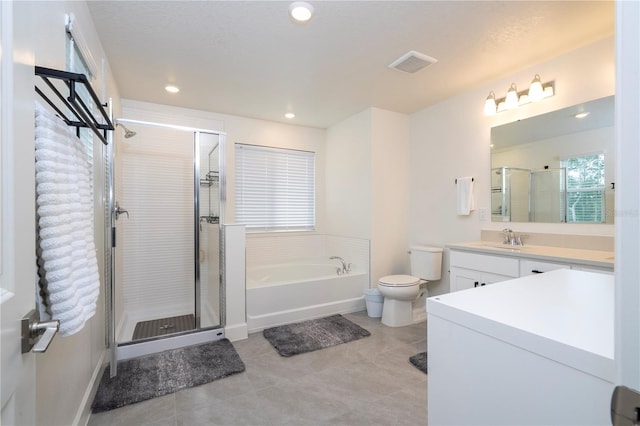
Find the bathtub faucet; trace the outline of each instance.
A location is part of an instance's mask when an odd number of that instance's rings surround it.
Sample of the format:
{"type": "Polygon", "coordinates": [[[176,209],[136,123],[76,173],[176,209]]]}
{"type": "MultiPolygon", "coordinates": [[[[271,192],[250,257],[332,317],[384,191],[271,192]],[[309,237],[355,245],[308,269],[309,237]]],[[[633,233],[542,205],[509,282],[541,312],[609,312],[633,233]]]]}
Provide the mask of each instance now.
{"type": "Polygon", "coordinates": [[[351,270],[351,264],[346,264],[344,260],[340,257],[336,256],[332,256],[328,259],[333,260],[337,260],[341,261],[342,265],[342,268],[337,268],[337,271],[338,275],[345,274],[349,273],[351,270]]]}

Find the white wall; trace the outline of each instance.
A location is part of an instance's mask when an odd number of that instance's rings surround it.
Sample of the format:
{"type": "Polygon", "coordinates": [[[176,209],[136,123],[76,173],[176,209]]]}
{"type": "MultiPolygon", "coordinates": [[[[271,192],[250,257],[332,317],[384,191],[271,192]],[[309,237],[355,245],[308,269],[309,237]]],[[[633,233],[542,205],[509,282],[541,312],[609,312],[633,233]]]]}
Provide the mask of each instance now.
{"type": "MultiPolygon", "coordinates": [[[[94,189],[96,202],[95,239],[102,286],[96,313],[81,332],[69,337],[56,337],[46,353],[36,356],[36,424],[67,425],[86,421],[96,378],[101,371],[105,353],[105,327],[104,292],[107,284],[104,279],[103,258],[104,224],[102,212],[102,183],[97,165],[94,189]]],[[[105,55],[95,32],[91,17],[85,3],[70,1],[53,2],[23,2],[16,8],[15,23],[31,30],[32,38],[28,45],[23,45],[18,53],[21,60],[36,65],[64,70],[66,53],[65,14],[72,11],[76,17],[76,27],[82,34],[98,66],[97,73],[102,73],[101,66],[105,55]]],[[[105,94],[115,100],[114,109],[118,109],[118,93],[109,68],[105,61],[105,94]]],[[[98,141],[94,146],[94,163],[101,164],[101,145],[98,141]]],[[[100,97],[103,90],[102,84],[103,76],[97,74],[95,90],[100,97]]],[[[36,96],[35,91],[25,96],[27,102],[31,105],[36,96]]],[[[34,187],[24,187],[25,191],[34,191],[34,187]]],[[[25,167],[33,168],[33,164],[26,164],[25,167]]],[[[33,68],[24,72],[33,73],[33,68]]]]}
{"type": "MultiPolygon", "coordinates": [[[[582,102],[614,94],[614,73],[615,67],[613,38],[607,38],[471,91],[459,95],[411,115],[409,141],[410,174],[409,243],[430,242],[440,245],[456,242],[480,240],[480,229],[502,229],[504,223],[480,222],[477,210],[469,216],[455,216],[455,178],[461,176],[475,176],[476,208],[490,209],[490,128],[494,126],[573,105],[582,102]],[[528,84],[537,72],[544,81],[556,80],[556,95],[543,101],[489,117],[483,116],[483,103],[491,89],[501,96],[500,88],[508,88],[513,81],[521,87],[528,84]]],[[[553,233],[613,235],[614,225],[539,224],[512,223],[510,227],[519,232],[544,232],[553,233]]],[[[444,268],[442,281],[431,294],[440,294],[448,291],[448,274],[444,268]]],[[[448,265],[448,256],[445,252],[444,265],[448,265]]]]}
{"type": "Polygon", "coordinates": [[[370,239],[372,222],[371,212],[372,200],[372,155],[371,150],[372,128],[372,110],[368,109],[355,115],[328,129],[326,139],[326,188],[325,213],[327,220],[327,233],[366,239],[370,239]]]}
{"type": "Polygon", "coordinates": [[[369,239],[371,246],[371,285],[375,286],[381,276],[397,273],[408,273],[408,259],[406,239],[407,227],[408,191],[408,119],[406,115],[371,107],[327,129],[326,214],[329,234],[369,239]]]}
{"type": "Polygon", "coordinates": [[[382,276],[409,272],[409,257],[407,253],[408,247],[406,239],[409,203],[409,185],[408,126],[409,120],[408,115],[372,108],[371,161],[371,277],[374,283],[382,276]]]}

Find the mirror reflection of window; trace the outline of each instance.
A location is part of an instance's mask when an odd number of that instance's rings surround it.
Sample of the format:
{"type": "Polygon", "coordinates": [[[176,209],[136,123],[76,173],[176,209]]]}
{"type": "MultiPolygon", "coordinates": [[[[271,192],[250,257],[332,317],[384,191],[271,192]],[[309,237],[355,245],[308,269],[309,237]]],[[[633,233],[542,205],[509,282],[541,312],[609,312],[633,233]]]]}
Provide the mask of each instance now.
{"type": "Polygon", "coordinates": [[[605,221],[605,161],[604,154],[592,154],[567,158],[563,163],[567,171],[567,222],[573,222],[602,223],[605,221]]]}

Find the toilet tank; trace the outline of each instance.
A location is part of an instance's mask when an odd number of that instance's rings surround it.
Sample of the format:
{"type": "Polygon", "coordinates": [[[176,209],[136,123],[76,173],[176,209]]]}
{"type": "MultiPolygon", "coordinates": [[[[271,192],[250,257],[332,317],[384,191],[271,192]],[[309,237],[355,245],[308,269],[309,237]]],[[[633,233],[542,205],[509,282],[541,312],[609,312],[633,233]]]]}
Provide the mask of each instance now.
{"type": "Polygon", "coordinates": [[[443,249],[439,247],[421,246],[412,246],[410,249],[410,253],[411,275],[428,281],[436,281],[441,279],[442,261],[442,257],[443,249]]]}

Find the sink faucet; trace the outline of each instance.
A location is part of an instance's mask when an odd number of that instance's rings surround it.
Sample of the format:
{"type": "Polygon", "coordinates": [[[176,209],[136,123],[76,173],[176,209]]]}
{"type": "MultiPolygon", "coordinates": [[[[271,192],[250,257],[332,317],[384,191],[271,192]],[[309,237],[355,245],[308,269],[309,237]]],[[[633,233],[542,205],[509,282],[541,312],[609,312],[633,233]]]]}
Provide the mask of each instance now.
{"type": "Polygon", "coordinates": [[[524,246],[524,238],[528,236],[523,234],[517,235],[512,229],[506,228],[502,230],[504,235],[504,239],[503,244],[508,244],[514,246],[524,246]]]}
{"type": "Polygon", "coordinates": [[[340,257],[336,256],[332,256],[328,259],[333,260],[337,260],[341,261],[342,265],[342,268],[338,268],[337,271],[338,275],[343,274],[349,273],[351,269],[351,264],[346,264],[344,260],[340,257]]]}

